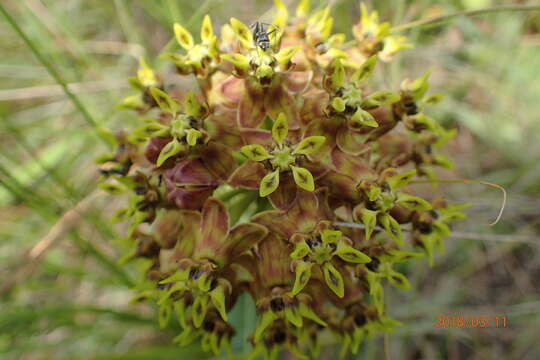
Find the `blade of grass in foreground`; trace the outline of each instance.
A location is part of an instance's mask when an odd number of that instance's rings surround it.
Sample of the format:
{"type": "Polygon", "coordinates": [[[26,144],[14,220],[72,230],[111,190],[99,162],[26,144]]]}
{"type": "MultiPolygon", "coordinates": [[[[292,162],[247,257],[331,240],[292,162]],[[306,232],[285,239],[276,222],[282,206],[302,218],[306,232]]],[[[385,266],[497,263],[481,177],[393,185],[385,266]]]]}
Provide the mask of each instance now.
{"type": "Polygon", "coordinates": [[[107,135],[104,129],[100,127],[96,120],[92,116],[88,110],[80,100],[70,89],[60,74],[55,68],[38,49],[38,46],[29,38],[11,15],[0,2],[0,11],[4,16],[9,24],[13,29],[31,50],[34,55],[47,70],[53,78],[63,89],[66,95],[73,103],[79,111],[87,123],[93,127],[99,137],[108,144],[112,143],[110,136],[107,135]]]}
{"type": "Polygon", "coordinates": [[[405,24],[399,25],[391,28],[391,32],[399,32],[418,27],[434,25],[440,24],[448,21],[455,17],[462,16],[472,16],[481,15],[489,13],[500,12],[531,11],[540,10],[540,5],[514,5],[512,6],[498,6],[480,9],[465,11],[461,11],[449,14],[434,17],[426,19],[422,19],[405,24]]]}

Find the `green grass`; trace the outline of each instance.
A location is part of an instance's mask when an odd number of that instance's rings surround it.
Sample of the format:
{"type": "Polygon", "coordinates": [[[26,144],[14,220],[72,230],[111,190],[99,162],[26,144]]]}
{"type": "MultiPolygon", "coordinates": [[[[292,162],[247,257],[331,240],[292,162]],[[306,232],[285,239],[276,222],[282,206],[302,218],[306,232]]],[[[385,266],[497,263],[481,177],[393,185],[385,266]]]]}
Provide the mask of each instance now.
{"type": "MultiPolygon", "coordinates": [[[[459,127],[459,137],[449,145],[448,155],[456,161],[456,169],[440,176],[486,180],[506,186],[510,200],[502,221],[494,227],[487,226],[497,213],[501,197],[496,190],[468,184],[440,185],[437,190],[456,200],[473,203],[468,220],[456,228],[457,237],[447,240],[447,250],[430,270],[426,264],[407,269],[414,289],[406,293],[389,291],[388,300],[392,315],[407,323],[388,338],[391,358],[404,358],[417,352],[425,358],[483,358],[540,359],[538,347],[540,290],[539,222],[540,196],[540,100],[540,80],[540,16],[538,12],[505,12],[455,18],[441,26],[410,28],[407,33],[418,45],[400,56],[382,76],[397,87],[401,78],[418,76],[428,67],[433,67],[433,91],[443,93],[447,99],[431,112],[446,125],[459,127]],[[509,329],[435,329],[434,316],[445,314],[461,314],[467,316],[508,315],[509,329]]],[[[0,10],[0,90],[0,271],[7,279],[28,266],[22,255],[45,236],[67,211],[95,190],[97,174],[93,159],[109,149],[106,128],[117,130],[130,125],[131,115],[114,108],[130,92],[120,81],[135,73],[138,55],[144,55],[161,70],[166,68],[156,55],[165,47],[174,49],[171,25],[178,20],[196,35],[204,14],[211,13],[215,25],[225,24],[232,15],[247,22],[267,16],[272,1],[258,1],[246,6],[217,0],[194,2],[168,0],[67,0],[4,0],[0,10]],[[97,92],[84,85],[76,92],[66,84],[76,83],[89,84],[98,80],[103,86],[97,92]],[[52,95],[39,95],[41,86],[50,87],[52,95]],[[16,100],[10,99],[15,89],[23,89],[16,100]]],[[[31,358],[108,359],[183,359],[202,358],[197,348],[180,349],[170,344],[175,330],[159,330],[152,306],[127,304],[133,293],[128,287],[137,275],[135,269],[116,264],[122,253],[113,241],[125,229],[109,224],[107,218],[120,204],[100,199],[96,207],[50,250],[36,269],[8,293],[0,294],[0,358],[5,359],[31,358]]],[[[490,0],[416,1],[410,7],[388,0],[374,2],[382,17],[401,25],[424,17],[504,4],[490,0]]],[[[234,339],[234,348],[240,355],[249,349],[244,338],[249,331],[253,303],[243,300],[233,312],[240,335],[234,339]]],[[[357,1],[335,0],[336,30],[350,34],[350,25],[359,19],[357,1]]],[[[383,357],[382,337],[364,344],[361,354],[367,359],[383,357]]],[[[334,358],[336,344],[329,338],[320,358],[334,358]]],[[[503,5],[517,5],[516,0],[503,5]]]]}

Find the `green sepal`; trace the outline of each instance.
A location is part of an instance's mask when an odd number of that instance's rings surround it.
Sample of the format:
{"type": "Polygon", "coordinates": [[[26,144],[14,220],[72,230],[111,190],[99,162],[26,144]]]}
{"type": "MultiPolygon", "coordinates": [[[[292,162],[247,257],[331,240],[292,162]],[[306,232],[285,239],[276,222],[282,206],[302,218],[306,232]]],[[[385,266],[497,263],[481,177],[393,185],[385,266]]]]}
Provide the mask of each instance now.
{"type": "Polygon", "coordinates": [[[181,152],[184,148],[184,147],[175,137],[174,139],[165,145],[161,151],[156,162],[156,164],[158,167],[162,165],[166,160],[176,155],[181,152]]]}
{"type": "Polygon", "coordinates": [[[159,284],[167,284],[175,282],[184,282],[188,280],[189,272],[190,271],[185,270],[183,271],[177,271],[172,275],[160,281],[159,284]]]}
{"type": "Polygon", "coordinates": [[[186,308],[185,303],[182,298],[174,302],[174,308],[178,322],[182,328],[186,328],[187,327],[186,314],[186,308]]]}
{"type": "Polygon", "coordinates": [[[425,211],[431,210],[432,208],[431,204],[427,201],[419,197],[400,192],[398,193],[396,203],[410,210],[425,211]]]}
{"type": "Polygon", "coordinates": [[[295,308],[287,307],[284,312],[285,318],[286,320],[292,324],[297,327],[302,327],[303,323],[302,317],[299,312],[295,308]]]}
{"type": "Polygon", "coordinates": [[[177,41],[183,48],[187,50],[191,49],[194,45],[194,41],[192,36],[190,32],[178,23],[174,23],[174,29],[175,37],[177,41]]]}
{"type": "Polygon", "coordinates": [[[433,163],[436,164],[436,165],[446,169],[453,169],[454,165],[453,162],[444,156],[438,154],[434,154],[436,155],[433,155],[433,163]]]}
{"type": "Polygon", "coordinates": [[[362,103],[362,107],[372,107],[389,105],[394,103],[400,100],[400,95],[398,94],[387,91],[379,91],[373,93],[366,97],[362,103]]]}
{"type": "Polygon", "coordinates": [[[261,181],[259,189],[259,193],[260,197],[265,197],[269,195],[275,191],[278,188],[279,184],[279,169],[276,170],[266,175],[261,181]]]}
{"type": "Polygon", "coordinates": [[[113,195],[117,195],[121,194],[127,190],[125,186],[123,184],[117,183],[101,183],[97,185],[99,186],[98,187],[108,193],[113,195]]]}
{"type": "Polygon", "coordinates": [[[295,247],[294,251],[290,254],[291,259],[301,259],[305,257],[310,252],[310,248],[309,247],[305,241],[301,241],[296,244],[295,243],[295,247]]]}
{"type": "Polygon", "coordinates": [[[340,97],[334,97],[331,102],[331,105],[334,110],[338,112],[342,112],[344,111],[346,107],[346,103],[345,100],[340,97]]]}
{"type": "Polygon", "coordinates": [[[386,179],[387,182],[391,189],[394,190],[398,189],[405,186],[409,184],[416,175],[417,173],[415,169],[411,170],[403,173],[397,174],[386,179]]]}
{"type": "Polygon", "coordinates": [[[186,346],[192,343],[197,337],[198,336],[197,331],[195,331],[192,327],[188,326],[189,327],[185,327],[181,334],[175,337],[172,341],[180,346],[186,346]]]}
{"type": "Polygon", "coordinates": [[[272,127],[272,137],[276,143],[281,145],[287,137],[288,135],[288,122],[286,117],[284,113],[279,113],[279,114],[272,127]]]}
{"type": "Polygon", "coordinates": [[[303,303],[299,303],[298,310],[301,315],[302,316],[317,323],[322,326],[327,326],[327,323],[318,316],[310,307],[303,303]]]}
{"type": "Polygon", "coordinates": [[[241,43],[244,48],[248,48],[252,46],[253,43],[252,34],[251,30],[243,23],[235,18],[231,18],[230,21],[231,26],[241,43]]]}
{"type": "Polygon", "coordinates": [[[162,305],[169,301],[170,297],[176,292],[183,292],[185,289],[185,284],[182,282],[180,282],[171,287],[165,291],[161,291],[157,304],[161,306],[162,305]]]}
{"type": "Polygon", "coordinates": [[[428,79],[429,75],[430,77],[431,69],[424,74],[420,77],[413,81],[407,80],[403,82],[401,87],[403,90],[411,92],[414,101],[417,101],[423,98],[429,87],[428,79]]]}
{"type": "Polygon", "coordinates": [[[243,71],[247,71],[249,68],[249,62],[248,58],[243,55],[239,54],[221,54],[220,56],[222,60],[228,61],[229,62],[234,65],[234,67],[238,70],[243,71]]]}
{"type": "Polygon", "coordinates": [[[387,275],[387,278],[390,283],[391,284],[395,287],[404,290],[410,290],[411,288],[410,282],[408,280],[404,275],[400,273],[393,270],[390,270],[387,275]]]}
{"type": "Polygon", "coordinates": [[[203,135],[201,131],[191,128],[186,131],[186,142],[191,146],[195,146],[197,143],[198,139],[202,137],[203,135]]]}
{"type": "Polygon", "coordinates": [[[329,262],[325,262],[323,265],[323,272],[325,281],[328,286],[338,297],[342,298],[344,295],[344,281],[342,276],[340,272],[329,262]]]}
{"type": "Polygon", "coordinates": [[[341,242],[342,236],[342,232],[338,230],[337,230],[326,229],[321,232],[321,238],[323,242],[324,243],[328,244],[341,242]]]}
{"type": "Polygon", "coordinates": [[[363,82],[369,79],[372,75],[376,66],[378,59],[378,55],[373,55],[364,62],[360,67],[352,76],[352,82],[358,86],[363,82]]]}
{"type": "Polygon", "coordinates": [[[371,262],[371,258],[365,254],[342,241],[338,243],[337,250],[336,248],[335,254],[345,261],[353,263],[367,263],[371,262]]]}
{"type": "Polygon", "coordinates": [[[158,322],[161,329],[165,328],[169,322],[171,317],[172,311],[172,306],[171,302],[167,302],[159,306],[158,315],[158,322]]]}
{"type": "Polygon", "coordinates": [[[435,105],[439,103],[444,99],[444,95],[440,94],[430,94],[430,95],[426,97],[421,101],[427,105],[435,105]]]}
{"type": "Polygon", "coordinates": [[[217,286],[214,290],[210,291],[209,295],[211,300],[213,304],[220,314],[222,318],[224,321],[228,321],[228,320],[225,301],[225,294],[223,286],[217,286]]]}
{"type": "Polygon", "coordinates": [[[207,13],[204,18],[201,27],[201,31],[200,33],[202,42],[204,43],[208,43],[215,37],[214,33],[211,19],[209,15],[207,13]]]}
{"type": "Polygon", "coordinates": [[[197,296],[192,306],[192,315],[193,323],[196,328],[199,328],[202,324],[207,312],[208,308],[208,297],[206,296],[197,296]]]}
{"type": "Polygon", "coordinates": [[[272,311],[265,311],[267,312],[263,313],[260,319],[254,334],[254,343],[258,343],[261,339],[261,337],[266,329],[272,324],[277,317],[272,311]]]}
{"type": "Polygon", "coordinates": [[[348,352],[351,342],[351,337],[349,334],[345,333],[343,336],[343,338],[341,341],[341,348],[339,354],[339,358],[340,360],[345,359],[346,356],[348,352]]]}
{"type": "Polygon", "coordinates": [[[319,150],[326,140],[325,136],[310,136],[305,138],[299,143],[296,146],[292,153],[292,154],[297,155],[301,154],[304,155],[308,155],[314,153],[319,150]]]}
{"type": "Polygon", "coordinates": [[[292,57],[293,57],[300,48],[299,46],[292,46],[281,49],[275,56],[276,60],[277,60],[279,65],[284,69],[285,69],[290,65],[292,57]]]}
{"type": "Polygon", "coordinates": [[[380,224],[382,225],[386,232],[399,246],[403,246],[404,244],[403,234],[399,223],[390,215],[386,213],[382,213],[384,214],[380,214],[379,219],[380,224]]]}
{"type": "Polygon", "coordinates": [[[150,93],[160,108],[162,110],[175,115],[179,108],[179,103],[162,90],[154,87],[150,88],[150,93]]]}
{"type": "Polygon", "coordinates": [[[367,198],[368,196],[369,201],[374,201],[378,199],[382,191],[380,187],[376,185],[371,185],[366,192],[367,198]]]}
{"type": "Polygon", "coordinates": [[[139,138],[143,138],[162,137],[167,136],[170,132],[169,127],[162,124],[156,121],[151,121],[153,122],[148,122],[134,129],[132,132],[133,135],[139,138]]]}
{"type": "Polygon", "coordinates": [[[370,288],[370,293],[372,297],[373,301],[373,303],[379,315],[383,313],[384,313],[384,294],[382,285],[378,282],[377,282],[372,286],[370,288]]]}
{"type": "Polygon", "coordinates": [[[262,145],[256,144],[249,144],[251,145],[246,145],[241,148],[241,152],[248,158],[251,160],[256,161],[263,161],[271,158],[267,151],[262,145]]]}
{"type": "Polygon", "coordinates": [[[135,87],[140,88],[139,83],[143,89],[146,87],[152,87],[157,85],[157,80],[154,72],[147,64],[144,58],[142,56],[139,60],[139,68],[137,72],[137,79],[139,84],[133,80],[129,82],[135,87]]]}
{"type": "Polygon", "coordinates": [[[187,115],[197,118],[201,117],[203,114],[203,107],[198,101],[194,93],[195,92],[189,91],[186,95],[184,99],[184,111],[185,111],[187,115]]]}
{"type": "Polygon", "coordinates": [[[297,295],[308,283],[311,277],[311,270],[312,264],[308,262],[300,261],[295,265],[295,280],[293,288],[290,295],[294,296],[297,295]]]}
{"type": "Polygon", "coordinates": [[[343,87],[345,83],[345,69],[342,63],[339,59],[338,59],[334,61],[332,68],[331,83],[333,91],[343,87]]]}
{"type": "Polygon", "coordinates": [[[294,180],[297,185],[301,188],[310,192],[314,191],[315,186],[313,177],[311,173],[306,169],[301,167],[291,166],[290,167],[292,171],[294,180]]]}
{"type": "Polygon", "coordinates": [[[372,115],[368,112],[360,108],[357,109],[357,110],[352,116],[349,121],[349,127],[356,129],[360,128],[362,126],[366,126],[375,128],[380,127],[378,123],[372,115]]]}
{"type": "Polygon", "coordinates": [[[351,352],[354,356],[358,353],[359,347],[361,342],[364,337],[364,330],[360,328],[355,328],[353,333],[351,345],[351,352]]]}
{"type": "Polygon", "coordinates": [[[377,217],[378,211],[375,211],[367,209],[362,209],[361,212],[361,220],[364,225],[365,229],[365,235],[366,241],[370,239],[370,237],[374,230],[376,226],[377,222],[377,217]]]}

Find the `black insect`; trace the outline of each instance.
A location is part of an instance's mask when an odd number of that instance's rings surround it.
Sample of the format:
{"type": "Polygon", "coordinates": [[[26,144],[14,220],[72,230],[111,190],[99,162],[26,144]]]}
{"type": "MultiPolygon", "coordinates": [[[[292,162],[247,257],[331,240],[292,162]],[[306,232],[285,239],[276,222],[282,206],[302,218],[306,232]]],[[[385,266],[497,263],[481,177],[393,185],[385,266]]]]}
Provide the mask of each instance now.
{"type": "Polygon", "coordinates": [[[277,26],[270,24],[257,21],[249,27],[252,31],[252,35],[254,43],[264,51],[266,51],[270,46],[270,42],[269,35],[275,32],[278,28],[277,26]],[[269,27],[273,28],[269,33],[268,30],[269,27]]]}

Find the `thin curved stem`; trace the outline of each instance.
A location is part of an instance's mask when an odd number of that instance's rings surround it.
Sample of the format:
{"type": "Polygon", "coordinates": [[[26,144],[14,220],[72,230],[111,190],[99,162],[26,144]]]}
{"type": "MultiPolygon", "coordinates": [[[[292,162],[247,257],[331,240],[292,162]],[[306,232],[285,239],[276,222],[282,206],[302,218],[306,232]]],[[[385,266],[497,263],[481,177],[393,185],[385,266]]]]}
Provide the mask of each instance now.
{"type": "Polygon", "coordinates": [[[102,140],[109,144],[109,140],[103,134],[100,130],[100,126],[80,100],[69,88],[66,82],[57,70],[46,58],[40,51],[38,46],[29,38],[9,12],[1,3],[0,6],[0,11],[4,16],[9,24],[30,49],[34,55],[43,65],[56,82],[61,86],[65,93],[82,115],[86,122],[91,125],[102,140]]]}
{"type": "Polygon", "coordinates": [[[391,28],[391,32],[399,32],[422,26],[433,25],[443,23],[450,20],[455,17],[464,16],[474,16],[481,15],[489,13],[497,12],[514,11],[531,11],[540,10],[540,5],[513,5],[511,6],[498,6],[480,9],[465,11],[461,11],[449,14],[434,17],[426,19],[422,19],[418,20],[408,23],[396,26],[391,28]]]}

